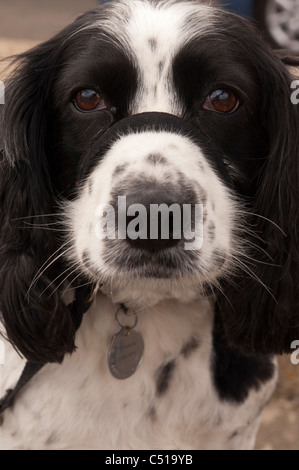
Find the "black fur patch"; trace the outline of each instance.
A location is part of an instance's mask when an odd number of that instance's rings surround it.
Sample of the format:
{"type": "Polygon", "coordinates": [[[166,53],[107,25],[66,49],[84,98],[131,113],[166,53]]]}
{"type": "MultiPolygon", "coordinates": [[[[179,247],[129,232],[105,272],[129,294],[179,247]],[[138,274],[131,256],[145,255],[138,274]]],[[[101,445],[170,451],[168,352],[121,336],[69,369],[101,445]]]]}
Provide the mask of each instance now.
{"type": "Polygon", "coordinates": [[[156,51],[157,47],[157,39],[155,38],[150,38],[148,41],[148,43],[152,52],[156,51]]]}
{"type": "Polygon", "coordinates": [[[163,165],[166,164],[167,164],[167,162],[166,158],[161,155],[162,154],[157,153],[155,154],[149,154],[146,159],[147,162],[154,165],[159,164],[163,165]]]}
{"type": "Polygon", "coordinates": [[[127,166],[127,165],[123,163],[123,164],[118,165],[114,170],[112,177],[114,177],[118,176],[124,172],[127,166]]]}
{"type": "Polygon", "coordinates": [[[219,335],[216,326],[213,333],[213,346],[214,354],[212,358],[212,372],[214,383],[220,399],[233,402],[241,403],[245,401],[251,389],[259,390],[261,385],[271,379],[274,373],[274,366],[271,360],[272,356],[266,355],[246,356],[235,350],[227,346],[223,338],[219,335]]]}
{"type": "Polygon", "coordinates": [[[237,430],[233,432],[230,436],[228,440],[231,440],[237,436],[238,436],[239,432],[239,430],[237,430]]]}
{"type": "Polygon", "coordinates": [[[209,241],[211,242],[215,240],[215,228],[216,230],[215,223],[212,221],[210,221],[208,225],[208,231],[209,241]]]}
{"type": "Polygon", "coordinates": [[[157,412],[155,407],[153,406],[149,409],[149,413],[148,413],[150,418],[152,421],[156,421],[157,417],[157,412]]]}
{"type": "Polygon", "coordinates": [[[160,61],[158,65],[159,76],[159,80],[161,78],[164,67],[164,61],[160,61]]]}
{"type": "Polygon", "coordinates": [[[174,372],[175,366],[175,361],[173,360],[171,361],[170,361],[165,365],[160,368],[158,372],[157,387],[156,392],[158,396],[160,396],[164,395],[167,390],[168,390],[170,382],[174,372]]]}
{"type": "Polygon", "coordinates": [[[200,344],[198,340],[198,339],[192,337],[189,342],[186,343],[181,350],[181,355],[182,353],[183,357],[187,359],[192,353],[194,350],[198,348],[200,344]]]}
{"type": "MultiPolygon", "coordinates": [[[[222,268],[226,260],[226,255],[224,251],[217,249],[215,249],[213,255],[213,263],[215,267],[215,268],[220,269],[222,268]]],[[[212,239],[209,240],[212,241],[212,239]]]]}

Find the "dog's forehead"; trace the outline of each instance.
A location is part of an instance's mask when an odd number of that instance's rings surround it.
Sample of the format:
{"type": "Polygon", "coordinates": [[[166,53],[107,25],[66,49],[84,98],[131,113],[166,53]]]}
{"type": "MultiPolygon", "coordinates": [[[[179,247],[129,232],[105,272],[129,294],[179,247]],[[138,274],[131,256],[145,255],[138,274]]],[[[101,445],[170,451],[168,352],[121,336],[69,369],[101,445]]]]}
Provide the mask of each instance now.
{"type": "Polygon", "coordinates": [[[130,57],[138,71],[140,87],[130,111],[136,113],[147,111],[162,111],[180,115],[181,110],[175,93],[170,84],[170,72],[173,59],[179,50],[194,39],[202,36],[208,32],[212,32],[215,27],[217,15],[216,10],[209,6],[190,1],[163,1],[159,2],[123,0],[112,4],[101,18],[91,26],[98,26],[100,30],[108,35],[110,40],[114,40],[117,46],[130,57]]]}
{"type": "Polygon", "coordinates": [[[139,45],[138,41],[145,41],[152,49],[159,37],[160,45],[166,48],[171,44],[175,47],[191,40],[195,35],[199,35],[213,29],[213,18],[217,18],[217,9],[197,2],[189,1],[180,1],[166,0],[159,2],[153,2],[146,0],[138,0],[134,1],[128,0],[122,0],[112,4],[112,7],[107,10],[107,15],[102,17],[98,22],[98,25],[103,28],[113,36],[119,37],[121,34],[122,40],[126,42],[125,46],[131,48],[136,51],[139,45]]]}

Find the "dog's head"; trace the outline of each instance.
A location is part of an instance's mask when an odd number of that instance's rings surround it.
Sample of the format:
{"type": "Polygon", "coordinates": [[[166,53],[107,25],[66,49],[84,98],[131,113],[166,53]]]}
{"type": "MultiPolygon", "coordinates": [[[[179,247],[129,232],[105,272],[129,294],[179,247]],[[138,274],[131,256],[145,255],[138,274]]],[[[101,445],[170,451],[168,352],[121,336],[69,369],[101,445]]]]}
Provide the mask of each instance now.
{"type": "Polygon", "coordinates": [[[62,301],[61,286],[65,279],[82,275],[93,283],[106,282],[122,301],[157,301],[167,298],[189,300],[208,293],[215,296],[219,323],[232,344],[250,352],[280,352],[289,350],[292,340],[299,337],[299,276],[298,263],[299,139],[298,106],[292,103],[292,78],[282,61],[263,43],[257,32],[249,23],[230,13],[192,1],[134,1],[122,0],[86,13],[52,39],[17,58],[15,71],[7,85],[3,130],[3,156],[1,168],[1,308],[8,335],[17,348],[30,360],[59,361],[74,348],[75,325],[71,313],[62,301]]]}

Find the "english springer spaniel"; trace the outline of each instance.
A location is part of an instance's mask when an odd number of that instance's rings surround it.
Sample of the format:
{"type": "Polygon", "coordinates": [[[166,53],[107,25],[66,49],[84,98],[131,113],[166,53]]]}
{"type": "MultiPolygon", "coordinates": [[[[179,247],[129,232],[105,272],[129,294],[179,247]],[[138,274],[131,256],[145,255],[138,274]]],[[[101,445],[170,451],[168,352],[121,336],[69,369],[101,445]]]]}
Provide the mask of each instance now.
{"type": "Polygon", "coordinates": [[[275,355],[290,352],[292,342],[299,339],[299,135],[298,108],[291,100],[293,78],[285,65],[288,56],[279,57],[268,48],[252,25],[235,15],[196,1],[121,0],[109,3],[83,15],[51,39],[14,59],[15,68],[6,85],[6,104],[2,107],[0,209],[1,224],[0,291],[5,359],[1,369],[1,406],[0,447],[7,449],[253,449],[262,410],[272,395],[277,379],[275,355]],[[156,220],[149,209],[158,209],[156,220]]]}

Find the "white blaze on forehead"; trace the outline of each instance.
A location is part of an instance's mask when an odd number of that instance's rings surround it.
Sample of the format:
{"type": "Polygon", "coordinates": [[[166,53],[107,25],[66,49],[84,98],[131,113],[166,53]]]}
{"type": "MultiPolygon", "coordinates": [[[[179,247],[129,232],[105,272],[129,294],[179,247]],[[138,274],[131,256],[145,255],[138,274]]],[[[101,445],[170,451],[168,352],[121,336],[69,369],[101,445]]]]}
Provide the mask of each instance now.
{"type": "Polygon", "coordinates": [[[110,11],[111,16],[107,19],[98,23],[110,36],[115,37],[118,44],[131,57],[138,72],[138,89],[130,110],[131,114],[153,111],[169,113],[179,115],[183,112],[174,87],[172,75],[172,67],[173,59],[182,47],[195,37],[199,37],[214,29],[215,9],[205,5],[201,5],[196,2],[184,2],[162,1],[155,4],[145,1],[123,0],[112,7],[110,11]]]}
{"type": "Polygon", "coordinates": [[[132,113],[137,113],[149,111],[156,111],[165,112],[176,114],[180,112],[173,87],[171,73],[171,66],[173,58],[179,47],[179,32],[182,19],[175,11],[171,10],[152,9],[149,5],[144,5],[144,7],[137,10],[132,17],[126,29],[129,37],[131,49],[135,57],[140,77],[140,84],[138,92],[132,107],[132,113]]]}

